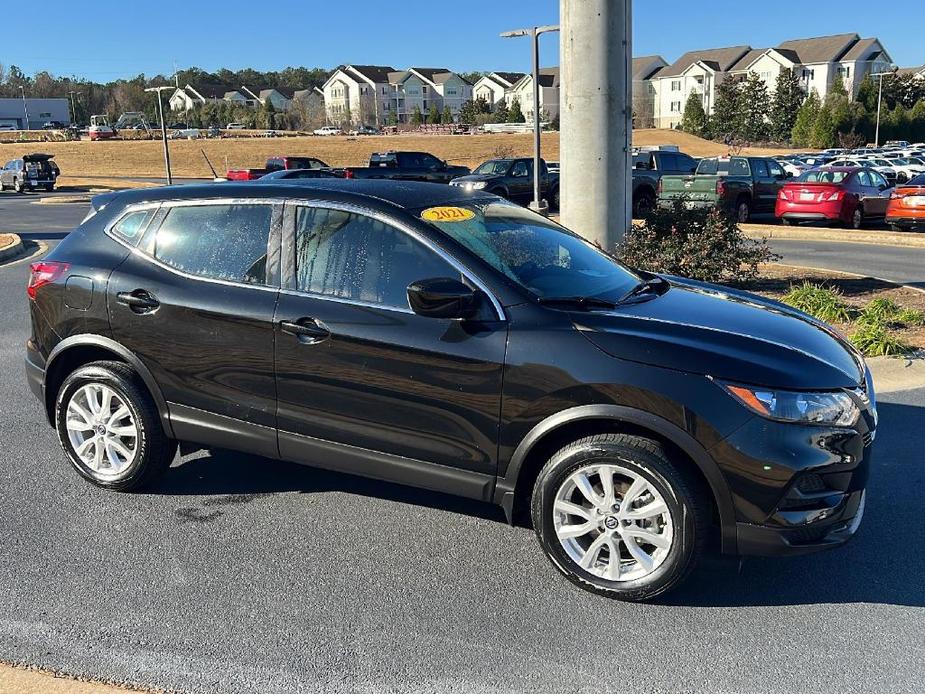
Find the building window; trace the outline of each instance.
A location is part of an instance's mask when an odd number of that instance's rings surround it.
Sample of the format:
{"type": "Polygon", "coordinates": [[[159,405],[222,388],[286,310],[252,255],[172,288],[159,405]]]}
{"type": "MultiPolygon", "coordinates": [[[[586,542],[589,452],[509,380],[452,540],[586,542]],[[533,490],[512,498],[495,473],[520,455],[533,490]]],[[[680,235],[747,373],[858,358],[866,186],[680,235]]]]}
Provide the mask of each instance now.
{"type": "Polygon", "coordinates": [[[457,90],[454,88],[448,88],[447,91],[447,95],[455,95],[457,94],[457,90]]]}
{"type": "Polygon", "coordinates": [[[674,113],[680,113],[681,111],[681,102],[679,101],[673,101],[670,105],[670,111],[674,113]]]}
{"type": "Polygon", "coordinates": [[[850,79],[851,75],[851,67],[838,67],[838,75],[844,79],[850,79]]]}
{"type": "Polygon", "coordinates": [[[812,69],[804,69],[803,72],[803,78],[807,80],[813,80],[814,78],[814,70],[812,69]]]}
{"type": "Polygon", "coordinates": [[[672,80],[671,85],[671,91],[681,91],[682,88],[680,80],[672,80]]]}

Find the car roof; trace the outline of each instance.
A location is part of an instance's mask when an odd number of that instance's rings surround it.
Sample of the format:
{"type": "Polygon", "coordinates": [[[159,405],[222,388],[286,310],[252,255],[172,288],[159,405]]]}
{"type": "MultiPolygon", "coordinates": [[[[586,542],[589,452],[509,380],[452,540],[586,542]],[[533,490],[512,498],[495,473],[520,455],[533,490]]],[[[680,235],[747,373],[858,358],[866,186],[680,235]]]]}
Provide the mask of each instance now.
{"type": "Polygon", "coordinates": [[[105,194],[93,199],[95,208],[116,200],[123,205],[147,202],[231,198],[235,199],[266,198],[296,199],[309,197],[313,199],[358,204],[384,211],[395,208],[408,209],[467,202],[475,198],[491,197],[485,193],[443,184],[405,181],[328,178],[317,178],[275,183],[233,182],[168,186],[124,191],[114,194],[105,194]]]}

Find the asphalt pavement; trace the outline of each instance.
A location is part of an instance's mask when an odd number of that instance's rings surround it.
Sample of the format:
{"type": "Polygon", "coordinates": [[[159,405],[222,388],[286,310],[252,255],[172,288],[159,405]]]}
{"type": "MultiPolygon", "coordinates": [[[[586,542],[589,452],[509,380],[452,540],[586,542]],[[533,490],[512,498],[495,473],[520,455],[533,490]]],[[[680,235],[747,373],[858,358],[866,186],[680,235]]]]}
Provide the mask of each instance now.
{"type": "MultiPolygon", "coordinates": [[[[195,692],[738,692],[908,692],[925,690],[925,548],[921,541],[924,474],[919,433],[925,428],[925,390],[886,395],[880,400],[881,423],[865,521],[852,544],[829,553],[790,559],[707,560],[684,588],[654,605],[626,605],[587,594],[561,578],[544,557],[531,531],[507,526],[500,511],[490,505],[221,450],[194,452],[178,459],[158,487],[144,494],[120,494],[96,489],[73,473],[24,378],[22,360],[28,329],[26,262],[0,268],[0,528],[0,659],[96,678],[195,692]]],[[[56,207],[58,225],[83,215],[74,206],[56,207]]],[[[32,228],[28,238],[55,246],[56,236],[32,228]]],[[[0,228],[6,228],[11,207],[0,195],[0,228]]]]}

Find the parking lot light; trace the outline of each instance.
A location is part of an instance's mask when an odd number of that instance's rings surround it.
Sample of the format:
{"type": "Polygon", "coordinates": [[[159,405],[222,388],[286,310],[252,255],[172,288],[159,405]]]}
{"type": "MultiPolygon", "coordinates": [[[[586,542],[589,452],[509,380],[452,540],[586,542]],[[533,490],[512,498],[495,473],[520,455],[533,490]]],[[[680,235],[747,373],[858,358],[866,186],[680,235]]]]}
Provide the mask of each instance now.
{"type": "Polygon", "coordinates": [[[871,77],[879,77],[879,86],[878,95],[875,140],[875,148],[879,147],[879,136],[881,117],[882,94],[883,86],[883,78],[886,76],[894,76],[898,70],[898,66],[894,64],[890,66],[890,70],[883,72],[871,74],[871,77]]]}
{"type": "Polygon", "coordinates": [[[157,92],[158,112],[160,120],[167,181],[167,185],[172,185],[172,179],[170,159],[168,141],[166,131],[166,122],[164,116],[161,92],[164,90],[169,90],[176,89],[172,86],[162,86],[158,87],[146,88],[144,92],[157,92]]]}
{"type": "Polygon", "coordinates": [[[528,36],[532,36],[532,63],[533,97],[534,155],[533,178],[533,200],[530,204],[530,209],[545,215],[548,211],[548,204],[540,198],[541,144],[541,128],[539,108],[539,36],[544,33],[559,32],[559,25],[544,25],[500,33],[502,38],[512,38],[528,36]]]}

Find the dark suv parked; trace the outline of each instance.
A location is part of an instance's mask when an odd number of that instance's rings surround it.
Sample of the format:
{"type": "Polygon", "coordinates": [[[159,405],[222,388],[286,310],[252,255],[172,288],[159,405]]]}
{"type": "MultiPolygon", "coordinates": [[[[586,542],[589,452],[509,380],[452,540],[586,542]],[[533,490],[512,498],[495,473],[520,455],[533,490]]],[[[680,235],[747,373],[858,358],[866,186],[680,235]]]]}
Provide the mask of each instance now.
{"type": "Polygon", "coordinates": [[[560,571],[583,588],[622,599],[647,599],[680,583],[713,538],[725,553],[792,554],[840,545],[860,524],[877,409],[864,360],[829,327],[780,304],[728,288],[632,271],[565,228],[495,196],[436,184],[320,179],[297,184],[187,186],[109,194],[94,199],[94,213],[33,269],[30,284],[32,335],[27,346],[27,376],[76,471],[98,486],[129,491],[150,483],[171,464],[178,440],[280,458],[498,503],[511,521],[531,521],[545,552],[560,571]]]}

